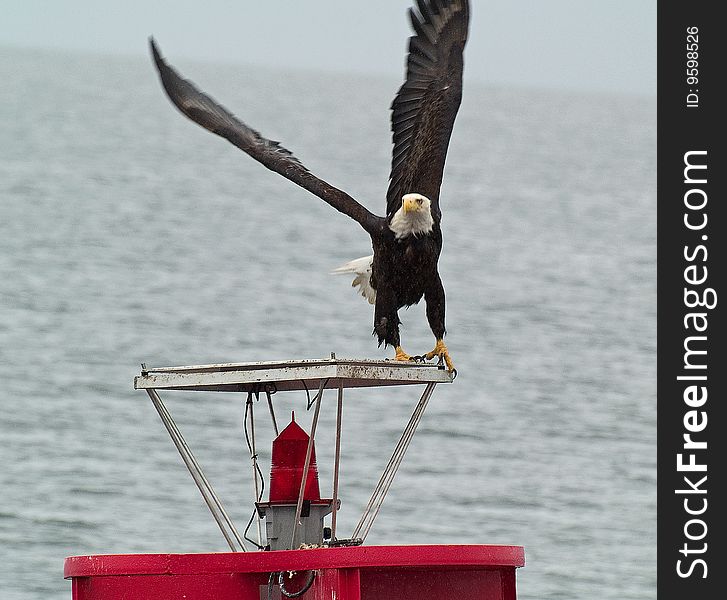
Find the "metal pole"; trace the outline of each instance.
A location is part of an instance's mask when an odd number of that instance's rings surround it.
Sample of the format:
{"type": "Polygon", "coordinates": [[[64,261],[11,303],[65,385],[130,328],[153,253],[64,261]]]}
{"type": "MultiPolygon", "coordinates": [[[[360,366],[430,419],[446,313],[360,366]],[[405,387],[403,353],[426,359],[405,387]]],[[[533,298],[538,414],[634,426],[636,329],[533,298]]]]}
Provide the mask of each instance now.
{"type": "Polygon", "coordinates": [[[201,469],[184,438],[160,397],[155,389],[149,388],[147,392],[164,425],[168,432],[183,461],[199,490],[214,519],[217,523],[231,550],[235,552],[239,551],[236,547],[230,535],[225,526],[226,522],[242,551],[246,551],[244,543],[213,489],[201,469]]]}
{"type": "Polygon", "coordinates": [[[389,476],[380,494],[380,498],[371,517],[365,530],[361,536],[362,540],[365,540],[376,518],[388,492],[413,436],[420,421],[422,415],[434,390],[436,384],[430,382],[427,386],[420,402],[422,407],[418,412],[418,416],[409,432],[404,446],[396,459],[389,476]]]}
{"type": "Polygon", "coordinates": [[[294,549],[297,530],[301,516],[304,494],[306,486],[315,434],[319,415],[324,388],[327,380],[322,380],[316,398],[316,407],[314,413],[306,454],[297,504],[295,517],[291,539],[290,549],[294,549]]]}
{"type": "Polygon", "coordinates": [[[343,398],[343,383],[341,379],[339,382],[337,412],[335,450],[333,490],[332,524],[331,527],[331,541],[335,543],[336,537],[338,502],[339,474],[342,420],[343,398]]]}
{"type": "Polygon", "coordinates": [[[434,390],[436,383],[428,383],[406,426],[388,463],[384,470],[351,537],[365,539],[375,519],[392,483],[398,469],[434,390]]]}

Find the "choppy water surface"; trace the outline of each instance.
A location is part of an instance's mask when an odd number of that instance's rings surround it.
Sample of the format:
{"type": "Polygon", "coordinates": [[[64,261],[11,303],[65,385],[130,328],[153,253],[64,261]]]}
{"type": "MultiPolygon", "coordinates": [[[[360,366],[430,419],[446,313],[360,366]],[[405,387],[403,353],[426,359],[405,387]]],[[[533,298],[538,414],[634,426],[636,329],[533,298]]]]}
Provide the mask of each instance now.
{"type": "MultiPolygon", "coordinates": [[[[370,251],[366,236],[353,222],[174,113],[146,61],[3,50],[0,57],[0,393],[0,490],[0,579],[3,598],[70,599],[70,584],[61,578],[64,556],[90,553],[225,550],[225,545],[145,395],[130,387],[140,364],[165,365],[337,356],[384,357],[371,337],[372,309],[329,269],[370,251]]],[[[442,196],[445,243],[440,269],[447,289],[449,345],[460,374],[454,385],[439,387],[369,539],[370,543],[496,543],[525,545],[528,565],[518,573],[519,598],[625,600],[655,597],[655,106],[652,98],[587,95],[468,86],[453,138],[442,196]]],[[[382,213],[390,153],[387,109],[397,80],[268,71],[181,61],[185,72],[264,134],[283,141],[311,169],[382,213]]],[[[167,394],[168,404],[238,525],[247,522],[252,500],[250,467],[241,432],[242,398],[229,395],[167,394]]],[[[340,527],[350,533],[417,397],[409,389],[351,393],[345,411],[340,527]]],[[[421,306],[402,313],[404,348],[418,354],[433,344],[421,306]]],[[[325,404],[317,447],[324,488],[329,486],[333,405],[325,404]]],[[[304,425],[303,397],[279,395],[279,415],[295,407],[304,425]]],[[[261,458],[267,465],[270,434],[260,409],[261,458]]]]}

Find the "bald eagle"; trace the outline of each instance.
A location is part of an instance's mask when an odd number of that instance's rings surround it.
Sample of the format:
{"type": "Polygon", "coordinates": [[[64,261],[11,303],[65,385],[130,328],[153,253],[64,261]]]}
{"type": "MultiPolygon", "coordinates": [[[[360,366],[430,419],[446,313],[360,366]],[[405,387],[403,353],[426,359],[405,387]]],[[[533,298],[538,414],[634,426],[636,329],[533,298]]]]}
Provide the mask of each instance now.
{"type": "Polygon", "coordinates": [[[463,50],[467,39],[469,15],[468,0],[416,0],[416,8],[408,9],[414,35],[409,38],[406,77],[391,106],[391,127],[393,134],[393,151],[385,217],[375,215],[349,195],[312,174],[293,154],[278,143],[265,138],[177,73],[162,57],[154,39],[150,39],[151,52],[165,90],[174,105],[186,116],[208,130],[226,139],[264,165],[318,196],[334,208],[353,219],[370,235],[374,256],[356,259],[336,271],[356,274],[353,286],[359,285],[364,295],[374,306],[374,333],[380,344],[393,346],[396,360],[440,359],[451,373],[454,367],[445,343],[445,294],[437,266],[442,246],[441,215],[439,196],[446,155],[462,92],[463,50]],[[424,297],[426,304],[426,316],[436,340],[433,350],[420,357],[412,357],[401,348],[398,309],[418,303],[424,297]]]}

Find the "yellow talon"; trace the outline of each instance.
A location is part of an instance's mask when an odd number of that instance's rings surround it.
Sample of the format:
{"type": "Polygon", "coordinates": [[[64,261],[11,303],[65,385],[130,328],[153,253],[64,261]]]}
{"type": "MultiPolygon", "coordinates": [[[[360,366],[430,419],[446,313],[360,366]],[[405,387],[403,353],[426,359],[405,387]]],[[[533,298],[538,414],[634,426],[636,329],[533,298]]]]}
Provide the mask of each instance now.
{"type": "Polygon", "coordinates": [[[430,360],[436,357],[441,357],[444,361],[446,365],[448,372],[453,373],[455,369],[452,361],[449,354],[447,347],[442,339],[438,339],[435,346],[433,350],[425,355],[426,360],[430,360]]]}
{"type": "Polygon", "coordinates": [[[400,346],[396,346],[395,351],[396,351],[395,360],[400,361],[411,361],[412,357],[405,352],[400,346]]]}

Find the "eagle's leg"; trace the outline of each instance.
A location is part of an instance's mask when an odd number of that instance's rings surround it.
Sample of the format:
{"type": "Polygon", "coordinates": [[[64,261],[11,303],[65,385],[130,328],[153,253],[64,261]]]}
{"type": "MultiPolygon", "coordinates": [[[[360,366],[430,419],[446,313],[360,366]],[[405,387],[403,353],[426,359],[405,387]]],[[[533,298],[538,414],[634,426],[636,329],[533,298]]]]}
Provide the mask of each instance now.
{"type": "Polygon", "coordinates": [[[378,289],[376,297],[374,323],[374,334],[378,337],[379,347],[382,344],[389,345],[395,348],[395,360],[402,361],[409,361],[414,359],[401,348],[399,329],[400,321],[398,317],[396,302],[393,294],[390,290],[382,289],[378,289]]]}
{"type": "Polygon", "coordinates": [[[436,345],[432,351],[424,355],[424,359],[431,360],[436,357],[442,358],[449,372],[452,373],[455,369],[446,345],[443,340],[445,333],[445,296],[444,289],[438,273],[432,284],[425,293],[426,309],[427,318],[431,329],[436,339],[436,345]]]}

